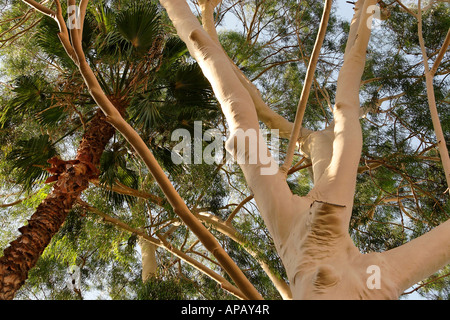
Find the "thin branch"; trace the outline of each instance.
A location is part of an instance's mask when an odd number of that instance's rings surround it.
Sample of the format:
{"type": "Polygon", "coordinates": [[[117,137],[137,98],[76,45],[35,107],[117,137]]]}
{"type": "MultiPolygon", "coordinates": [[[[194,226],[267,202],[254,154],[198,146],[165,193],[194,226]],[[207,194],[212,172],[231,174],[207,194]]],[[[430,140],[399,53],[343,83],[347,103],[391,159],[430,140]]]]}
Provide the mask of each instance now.
{"type": "Polygon", "coordinates": [[[112,217],[83,201],[79,199],[79,203],[87,210],[103,218],[104,221],[112,224],[122,229],[137,235],[155,245],[164,249],[173,254],[183,261],[184,261],[203,273],[210,277],[221,285],[222,288],[241,299],[246,299],[245,295],[224,278],[212,270],[192,258],[180,250],[175,248],[163,238],[156,239],[156,238],[150,236],[141,230],[134,228],[123,222],[117,219],[112,217]]]}
{"type": "MultiPolygon", "coordinates": [[[[448,188],[450,189],[450,158],[446,144],[444,135],[440,121],[437,109],[433,84],[433,72],[429,69],[428,58],[426,51],[422,28],[422,17],[421,0],[418,1],[418,13],[417,17],[418,23],[418,34],[419,42],[423,57],[423,61],[425,72],[426,83],[428,103],[433,125],[438,144],[438,148],[444,170],[448,188]]],[[[443,57],[445,50],[441,51],[444,47],[448,47],[450,40],[449,31],[436,61],[439,62],[441,58],[440,59],[441,52],[443,57]]],[[[436,69],[437,65],[435,61],[436,69]]]]}
{"type": "Polygon", "coordinates": [[[437,70],[437,69],[443,58],[450,44],[450,27],[442,46],[441,47],[438,55],[430,71],[431,75],[433,76],[436,74],[437,70]]]}
{"type": "Polygon", "coordinates": [[[280,170],[285,172],[286,175],[292,163],[297,142],[297,140],[300,134],[304,114],[314,76],[315,71],[320,52],[325,36],[332,5],[332,0],[326,0],[324,6],[323,13],[314,48],[312,53],[302,91],[296,114],[293,130],[292,130],[285,161],[280,170]]]}
{"type": "Polygon", "coordinates": [[[417,15],[403,4],[400,0],[395,0],[405,11],[414,16],[417,17],[417,15]]]}
{"type": "MultiPolygon", "coordinates": [[[[21,0],[26,3],[30,6],[34,8],[38,11],[54,19],[56,16],[56,12],[48,8],[42,4],[37,2],[33,0],[21,0]]],[[[46,0],[44,3],[47,2],[46,0]]]]}
{"type": "Polygon", "coordinates": [[[14,206],[21,203],[25,200],[27,199],[20,199],[11,203],[5,204],[0,204],[0,208],[5,208],[14,206]]]}
{"type": "Polygon", "coordinates": [[[450,273],[448,273],[441,276],[434,278],[431,280],[423,283],[417,287],[412,290],[411,290],[407,292],[402,293],[402,295],[412,294],[413,293],[417,291],[421,288],[435,282],[440,279],[450,276],[450,273]]]}
{"type": "Polygon", "coordinates": [[[111,186],[107,184],[101,184],[99,179],[92,179],[89,181],[95,185],[95,186],[100,187],[104,187],[110,190],[120,194],[132,196],[143,199],[148,200],[155,204],[159,206],[163,206],[166,202],[166,200],[156,195],[151,194],[143,191],[134,189],[123,184],[117,181],[111,186]]]}
{"type": "Polygon", "coordinates": [[[235,216],[246,203],[250,201],[254,198],[254,195],[249,195],[251,196],[246,197],[233,211],[225,222],[226,224],[230,224],[233,219],[235,216]]]}

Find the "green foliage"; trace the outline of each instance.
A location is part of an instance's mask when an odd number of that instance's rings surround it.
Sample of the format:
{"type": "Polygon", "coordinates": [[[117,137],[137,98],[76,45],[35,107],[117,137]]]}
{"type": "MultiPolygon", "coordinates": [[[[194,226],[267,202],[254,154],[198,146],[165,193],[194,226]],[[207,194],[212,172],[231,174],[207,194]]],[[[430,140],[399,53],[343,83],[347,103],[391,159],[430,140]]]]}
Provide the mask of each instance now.
{"type": "Polygon", "coordinates": [[[12,91],[14,94],[14,98],[10,100],[6,106],[2,111],[0,123],[4,126],[13,119],[17,121],[17,116],[26,114],[27,113],[34,113],[42,111],[48,107],[49,105],[48,97],[49,85],[40,73],[30,76],[21,76],[16,79],[14,84],[14,88],[12,91]]]}
{"type": "Polygon", "coordinates": [[[7,160],[12,162],[12,168],[15,172],[17,176],[16,180],[17,184],[22,186],[26,190],[31,190],[35,182],[43,180],[49,174],[43,169],[50,166],[46,161],[56,155],[56,151],[54,147],[51,143],[48,135],[43,135],[38,137],[27,140],[21,140],[17,142],[17,148],[12,150],[7,156],[7,160]]]}
{"type": "Polygon", "coordinates": [[[125,60],[132,58],[133,56],[140,57],[149,53],[150,49],[155,46],[161,33],[160,22],[160,18],[157,5],[145,3],[137,1],[133,1],[124,9],[118,11],[101,3],[99,3],[93,12],[97,21],[100,25],[100,32],[97,38],[99,51],[104,55],[113,60],[118,58],[125,60]]]}
{"type": "Polygon", "coordinates": [[[110,190],[117,182],[130,188],[137,189],[139,178],[136,172],[128,168],[127,164],[129,159],[126,149],[113,148],[112,150],[106,150],[103,154],[101,158],[100,171],[101,169],[100,181],[107,189],[105,192],[107,196],[115,205],[119,205],[126,201],[131,203],[136,199],[133,197],[119,194],[110,190]]]}
{"type": "MultiPolygon", "coordinates": [[[[136,1],[131,4],[124,10],[119,13],[116,18],[116,29],[132,46],[136,52],[142,54],[147,52],[153,45],[160,32],[160,21],[158,13],[158,9],[156,5],[136,1]]],[[[129,50],[125,49],[125,53],[129,50]]]]}
{"type": "Polygon", "coordinates": [[[38,27],[38,31],[35,37],[36,44],[45,52],[51,60],[56,61],[66,68],[70,69],[75,67],[75,65],[67,54],[60,41],[57,35],[59,31],[59,27],[54,20],[48,17],[43,17],[43,18],[38,27]]]}

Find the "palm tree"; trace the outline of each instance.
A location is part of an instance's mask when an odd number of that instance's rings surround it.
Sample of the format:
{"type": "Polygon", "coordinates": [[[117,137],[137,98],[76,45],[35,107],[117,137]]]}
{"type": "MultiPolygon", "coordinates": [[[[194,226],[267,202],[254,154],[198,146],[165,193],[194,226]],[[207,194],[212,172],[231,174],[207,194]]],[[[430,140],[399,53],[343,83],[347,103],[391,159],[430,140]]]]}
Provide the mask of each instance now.
{"type": "MultiPolygon", "coordinates": [[[[131,187],[136,181],[136,174],[125,166],[123,159],[127,154],[120,151],[125,147],[119,143],[110,143],[115,131],[89,96],[81,78],[61,45],[56,47],[58,27],[52,19],[43,19],[39,25],[40,30],[36,41],[49,60],[57,62],[61,72],[57,76],[57,81],[51,82],[48,75],[40,74],[20,77],[15,83],[13,97],[2,111],[1,118],[3,127],[13,131],[21,113],[49,132],[57,132],[55,124],[65,129],[60,139],[56,139],[47,134],[36,135],[18,142],[6,158],[16,174],[16,182],[29,192],[37,182],[53,183],[51,192],[38,206],[26,225],[19,229],[21,235],[6,248],[0,260],[0,299],[12,299],[27,278],[29,270],[34,267],[40,256],[64,223],[67,215],[91,181],[99,181],[109,187],[118,182],[131,187]],[[57,143],[74,135],[82,127],[84,131],[74,160],[63,160],[58,156],[57,143]],[[111,151],[105,152],[110,147],[111,151]]],[[[208,83],[197,66],[186,59],[187,50],[179,39],[168,36],[161,26],[162,17],[159,8],[150,1],[111,1],[101,1],[88,8],[83,33],[83,44],[88,61],[112,104],[137,127],[164,163],[170,155],[165,147],[156,145],[153,138],[166,139],[171,128],[189,125],[196,113],[209,114],[212,120],[218,115],[208,83]]]]}

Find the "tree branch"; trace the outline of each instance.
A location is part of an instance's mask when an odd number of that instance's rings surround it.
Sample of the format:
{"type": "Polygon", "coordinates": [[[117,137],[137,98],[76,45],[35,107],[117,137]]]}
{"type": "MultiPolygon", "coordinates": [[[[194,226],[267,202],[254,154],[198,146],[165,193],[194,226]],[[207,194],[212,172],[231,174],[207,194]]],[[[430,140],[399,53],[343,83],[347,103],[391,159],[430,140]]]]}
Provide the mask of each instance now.
{"type": "Polygon", "coordinates": [[[430,276],[445,266],[450,263],[450,220],[446,221],[432,230],[417,238],[401,246],[382,253],[381,254],[386,260],[394,273],[393,279],[397,282],[400,292],[402,292],[416,283],[430,276]]]}
{"type": "MultiPolygon", "coordinates": [[[[205,30],[212,40],[222,49],[240,82],[250,95],[255,107],[259,119],[270,129],[278,129],[280,137],[289,139],[291,135],[293,124],[271,109],[263,100],[259,91],[256,86],[255,86],[226,54],[223,48],[220,44],[214,22],[214,9],[215,5],[208,0],[200,0],[200,4],[202,12],[202,23],[205,30]]],[[[302,130],[302,134],[308,134],[310,131],[306,129],[302,130]]],[[[221,2],[217,0],[216,3],[221,2]]]]}
{"type": "MultiPolygon", "coordinates": [[[[243,236],[227,221],[222,221],[221,219],[214,215],[202,212],[200,212],[195,215],[205,223],[213,225],[216,230],[221,233],[227,236],[234,241],[242,246],[259,264],[263,270],[267,275],[284,300],[292,300],[292,295],[291,290],[285,281],[281,279],[273,273],[268,265],[259,257],[258,253],[249,246],[243,236]]],[[[244,201],[249,198],[251,197],[247,197],[244,201]]]]}
{"type": "Polygon", "coordinates": [[[450,28],[447,33],[446,37],[439,51],[439,53],[430,71],[431,75],[435,75],[437,71],[437,69],[443,58],[450,44],[450,28]]]}
{"type": "MultiPolygon", "coordinates": [[[[438,148],[444,170],[445,176],[447,183],[448,190],[450,190],[450,158],[438,113],[437,108],[434,90],[433,81],[434,72],[429,69],[428,61],[422,29],[422,15],[421,0],[418,1],[418,12],[417,16],[418,22],[418,36],[423,59],[423,63],[425,70],[425,76],[429,108],[434,129],[437,140],[438,148]]],[[[450,30],[449,30],[433,67],[437,67],[450,43],[450,30]]]]}
{"type": "Polygon", "coordinates": [[[343,63],[338,78],[334,112],[334,138],[332,148],[332,155],[330,163],[323,174],[309,194],[314,199],[320,199],[327,202],[346,206],[350,216],[353,202],[358,166],[360,159],[362,147],[362,133],[359,120],[360,110],[359,91],[366,58],[366,51],[370,37],[373,12],[369,9],[376,4],[376,0],[359,0],[355,5],[355,12],[350,31],[343,63]]]}
{"type": "Polygon", "coordinates": [[[253,199],[254,197],[255,196],[251,195],[247,197],[233,210],[233,211],[229,216],[225,222],[227,224],[231,224],[232,221],[235,216],[245,204],[253,199]]]}
{"type": "Polygon", "coordinates": [[[315,70],[325,36],[332,5],[332,0],[325,0],[324,8],[318,33],[309,63],[299,103],[297,109],[296,117],[294,123],[293,129],[291,133],[290,139],[284,164],[282,165],[281,169],[286,175],[292,163],[295,149],[297,144],[297,140],[300,135],[303,119],[312,83],[313,83],[315,70]]]}
{"type": "Polygon", "coordinates": [[[223,289],[231,293],[241,299],[246,299],[246,297],[243,293],[224,278],[212,270],[203,265],[180,250],[175,248],[167,241],[163,238],[157,239],[150,236],[141,230],[134,228],[123,222],[104,213],[96,208],[81,200],[79,200],[80,204],[87,210],[103,218],[103,220],[129,232],[133,233],[152,244],[166,250],[208,276],[220,284],[223,289]]]}

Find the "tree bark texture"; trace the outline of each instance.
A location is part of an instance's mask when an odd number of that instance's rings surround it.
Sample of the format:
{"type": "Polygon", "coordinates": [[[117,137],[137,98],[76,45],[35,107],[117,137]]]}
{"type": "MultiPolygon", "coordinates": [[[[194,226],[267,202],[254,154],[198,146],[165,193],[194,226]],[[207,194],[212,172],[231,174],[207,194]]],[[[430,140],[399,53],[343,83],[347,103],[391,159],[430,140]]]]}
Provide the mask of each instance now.
{"type": "Polygon", "coordinates": [[[53,158],[48,161],[52,166],[48,171],[53,174],[46,182],[56,181],[50,193],[37,208],[35,212],[28,221],[28,224],[19,229],[21,235],[4,250],[4,254],[0,259],[0,299],[5,300],[13,299],[17,291],[27,279],[29,270],[34,267],[43,252],[50,242],[53,236],[58,232],[75,202],[84,190],[88,188],[89,180],[98,177],[99,171],[100,158],[106,145],[114,134],[115,130],[105,119],[104,113],[98,110],[85,132],[79,146],[75,160],[65,161],[58,158],[53,158]]]}

